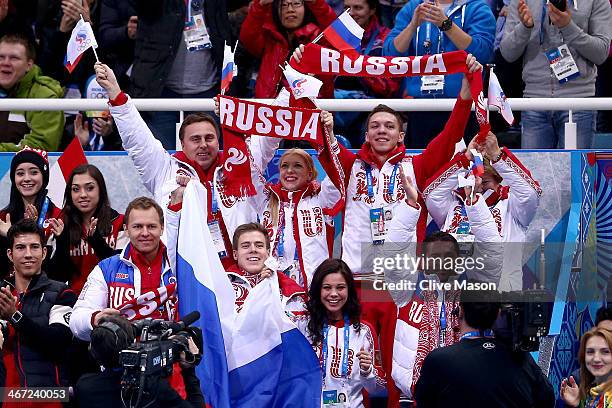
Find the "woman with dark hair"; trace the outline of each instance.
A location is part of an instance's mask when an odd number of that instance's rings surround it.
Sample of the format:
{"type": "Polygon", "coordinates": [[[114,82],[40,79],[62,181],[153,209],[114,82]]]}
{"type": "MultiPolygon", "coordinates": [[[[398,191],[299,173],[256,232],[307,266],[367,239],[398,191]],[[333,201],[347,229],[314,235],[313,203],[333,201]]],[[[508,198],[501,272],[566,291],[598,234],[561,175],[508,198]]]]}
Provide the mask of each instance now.
{"type": "Polygon", "coordinates": [[[571,375],[569,379],[564,379],[561,384],[560,396],[568,407],[584,407],[588,408],[595,407],[609,408],[612,404],[612,331],[595,327],[582,336],[579,351],[580,377],[581,379],[579,386],[571,375]]]}
{"type": "Polygon", "coordinates": [[[48,273],[51,278],[62,281],[67,281],[70,287],[78,294],[81,290],[91,270],[102,260],[113,255],[127,243],[123,225],[123,215],[111,208],[104,178],[97,166],[86,164],[77,167],[72,172],[67,182],[64,197],[63,219],[65,225],[64,232],[57,238],[56,247],[48,273]]]}
{"type": "MultiPolygon", "coordinates": [[[[279,86],[283,80],[283,75],[280,66],[291,57],[293,50],[300,44],[305,44],[310,42],[337,17],[325,0],[254,0],[251,5],[247,16],[242,26],[240,34],[240,41],[249,53],[261,60],[255,91],[255,98],[274,98],[278,94],[279,86]]],[[[333,91],[330,82],[327,88],[323,88],[322,94],[328,93],[323,97],[332,97],[333,91]]]]}
{"type": "Polygon", "coordinates": [[[301,330],[310,341],[321,362],[323,374],[323,392],[322,399],[324,403],[340,403],[339,396],[343,393],[346,397],[343,407],[363,407],[363,389],[370,393],[384,390],[386,382],[384,372],[374,361],[374,355],[379,352],[376,333],[370,324],[360,319],[361,309],[352,273],[346,263],[339,259],[326,259],[316,270],[310,287],[307,305],[308,316],[296,322],[301,330]]]}
{"type": "Polygon", "coordinates": [[[9,269],[9,263],[6,252],[8,246],[7,233],[11,225],[25,218],[31,218],[36,220],[39,227],[44,228],[47,239],[52,233],[57,236],[63,231],[63,222],[59,219],[60,211],[47,196],[47,187],[49,180],[49,165],[46,151],[26,147],[15,154],[11,162],[10,172],[11,186],[9,202],[7,206],[0,211],[0,275],[7,273],[9,269]]]}

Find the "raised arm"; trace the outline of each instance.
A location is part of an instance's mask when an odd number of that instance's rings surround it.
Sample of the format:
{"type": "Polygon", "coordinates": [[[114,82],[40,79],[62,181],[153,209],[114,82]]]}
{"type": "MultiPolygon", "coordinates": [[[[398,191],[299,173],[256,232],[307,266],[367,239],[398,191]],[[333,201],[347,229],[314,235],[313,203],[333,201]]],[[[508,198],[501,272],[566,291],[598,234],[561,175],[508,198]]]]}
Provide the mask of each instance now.
{"type": "Polygon", "coordinates": [[[156,191],[170,176],[172,159],[167,151],[163,147],[160,141],[155,138],[128,96],[122,92],[112,70],[104,64],[96,63],[94,67],[96,72],[96,78],[98,82],[108,93],[110,100],[110,111],[116,123],[123,145],[134,164],[144,185],[154,195],[156,191]]]}
{"type": "MultiPolygon", "coordinates": [[[[456,143],[460,141],[463,137],[470,114],[472,102],[470,87],[469,82],[464,74],[460,93],[450,117],[441,133],[429,143],[425,150],[419,155],[414,157],[414,166],[416,179],[416,183],[419,189],[423,191],[427,180],[432,176],[451,159],[454,152],[456,143]]],[[[466,60],[469,73],[477,75],[482,69],[482,65],[477,61],[475,57],[469,54],[466,60]]]]}

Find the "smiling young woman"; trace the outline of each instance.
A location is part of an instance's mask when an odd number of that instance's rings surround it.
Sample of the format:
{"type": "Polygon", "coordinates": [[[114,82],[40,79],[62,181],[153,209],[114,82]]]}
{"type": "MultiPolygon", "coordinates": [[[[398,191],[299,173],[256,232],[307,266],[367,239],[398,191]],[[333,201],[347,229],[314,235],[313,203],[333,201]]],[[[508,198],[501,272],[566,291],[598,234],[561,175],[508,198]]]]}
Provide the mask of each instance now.
{"type": "Polygon", "coordinates": [[[63,227],[57,220],[60,212],[47,196],[47,186],[49,179],[49,165],[46,151],[27,147],[15,154],[11,162],[10,172],[11,186],[9,202],[5,208],[0,211],[0,272],[7,273],[11,266],[6,256],[7,240],[6,242],[7,233],[11,225],[24,218],[33,218],[40,227],[44,228],[47,240],[52,233],[60,234],[63,227]]]}
{"type": "Polygon", "coordinates": [[[72,290],[79,294],[89,274],[99,261],[111,256],[126,245],[127,239],[124,229],[124,216],[111,208],[103,175],[97,167],[89,164],[79,166],[73,170],[67,182],[64,197],[63,221],[65,225],[64,232],[56,239],[56,249],[49,267],[49,274],[51,278],[62,281],[68,281],[72,290]]]}

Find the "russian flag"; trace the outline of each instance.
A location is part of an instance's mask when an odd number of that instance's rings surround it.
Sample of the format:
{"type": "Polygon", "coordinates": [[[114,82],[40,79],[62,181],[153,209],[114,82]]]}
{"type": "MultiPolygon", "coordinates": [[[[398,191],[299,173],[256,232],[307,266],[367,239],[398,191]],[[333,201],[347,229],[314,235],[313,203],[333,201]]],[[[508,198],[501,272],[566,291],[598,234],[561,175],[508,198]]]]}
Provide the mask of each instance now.
{"type": "Polygon", "coordinates": [[[74,137],[57,161],[50,169],[49,181],[47,194],[50,199],[58,208],[62,208],[66,184],[73,170],[80,165],[88,163],[79,139],[74,137]]]}
{"type": "Polygon", "coordinates": [[[322,381],[320,365],[315,353],[307,340],[286,315],[282,306],[277,276],[273,276],[256,285],[249,293],[240,313],[235,314],[234,291],[214,249],[212,238],[205,224],[188,220],[202,220],[207,211],[206,190],[198,181],[190,181],[184,192],[177,252],[177,277],[179,292],[179,313],[183,315],[197,309],[202,316],[196,325],[202,329],[204,340],[203,358],[197,372],[207,404],[213,408],[224,407],[320,407],[322,381]]]}
{"type": "Polygon", "coordinates": [[[472,172],[474,175],[479,177],[483,175],[484,173],[484,167],[483,158],[481,154],[477,151],[475,149],[471,149],[471,150],[473,157],[473,164],[471,168],[472,172]]]}
{"type": "Polygon", "coordinates": [[[231,353],[228,358],[231,400],[231,406],[238,408],[267,407],[321,407],[322,376],[319,361],[308,341],[287,316],[282,307],[278,279],[275,272],[271,277],[257,284],[250,292],[236,321],[231,353]]]}
{"type": "Polygon", "coordinates": [[[322,35],[327,39],[330,44],[338,50],[350,53],[351,54],[359,54],[361,50],[361,41],[365,30],[359,26],[346,10],[329,26],[323,31],[322,35]]]}
{"type": "Polygon", "coordinates": [[[196,370],[206,402],[212,408],[230,408],[227,357],[231,346],[231,340],[235,311],[234,301],[235,297],[234,291],[217,254],[207,224],[198,221],[207,218],[207,197],[205,188],[198,181],[190,181],[185,190],[178,236],[176,259],[176,270],[178,287],[179,311],[180,317],[196,310],[200,312],[200,318],[194,325],[201,328],[203,337],[203,358],[196,370]],[[189,220],[199,220],[196,222],[189,222],[189,220]]]}
{"type": "Polygon", "coordinates": [[[234,76],[237,75],[237,67],[234,63],[234,54],[232,51],[230,46],[226,42],[225,46],[221,77],[221,94],[225,94],[229,87],[234,76]]]}
{"type": "Polygon", "coordinates": [[[67,52],[64,60],[64,64],[69,72],[72,73],[85,51],[91,47],[97,48],[98,46],[91,24],[88,22],[84,22],[82,16],[73,29],[67,45],[67,52]]]}

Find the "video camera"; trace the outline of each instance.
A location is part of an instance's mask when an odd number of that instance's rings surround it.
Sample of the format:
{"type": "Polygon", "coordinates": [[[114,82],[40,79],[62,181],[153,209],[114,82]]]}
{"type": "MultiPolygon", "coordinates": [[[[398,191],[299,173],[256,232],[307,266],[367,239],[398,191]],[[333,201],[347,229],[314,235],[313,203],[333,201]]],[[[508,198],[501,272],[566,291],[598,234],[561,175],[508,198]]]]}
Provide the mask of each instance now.
{"type": "Polygon", "coordinates": [[[496,336],[500,338],[512,347],[512,351],[516,352],[520,351],[527,352],[539,351],[539,339],[548,334],[550,326],[550,318],[552,313],[553,305],[550,293],[544,290],[533,289],[519,292],[506,292],[502,293],[501,311],[500,317],[496,323],[495,330],[496,336]]]}
{"type": "Polygon", "coordinates": [[[181,352],[185,352],[187,361],[196,365],[200,363],[201,355],[193,355],[189,350],[188,339],[195,336],[194,330],[188,326],[199,319],[200,313],[196,311],[186,315],[181,322],[174,322],[148,318],[133,323],[134,335],[141,338],[126,349],[120,352],[120,364],[125,369],[121,380],[122,390],[122,398],[126,407],[126,401],[130,401],[129,407],[139,407],[142,401],[154,401],[157,394],[157,384],[161,378],[171,376],[173,369],[173,363],[179,361],[181,352]],[[135,405],[131,403],[136,395],[135,405]]]}

